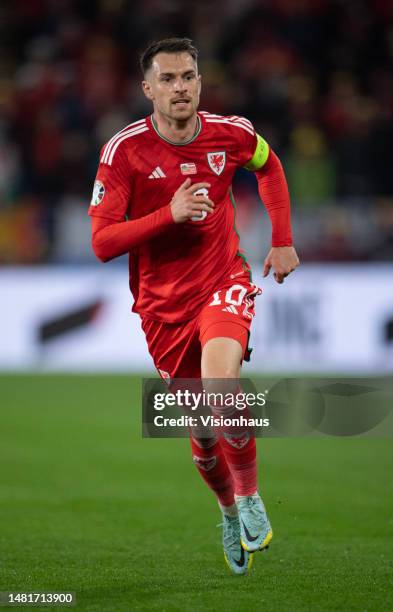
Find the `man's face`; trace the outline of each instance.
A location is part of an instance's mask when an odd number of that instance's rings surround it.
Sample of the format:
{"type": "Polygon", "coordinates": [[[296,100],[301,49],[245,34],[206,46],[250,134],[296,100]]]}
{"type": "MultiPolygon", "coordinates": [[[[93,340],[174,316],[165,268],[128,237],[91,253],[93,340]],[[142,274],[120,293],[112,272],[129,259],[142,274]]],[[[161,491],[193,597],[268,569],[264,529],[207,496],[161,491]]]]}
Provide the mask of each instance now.
{"type": "Polygon", "coordinates": [[[201,87],[201,78],[197,71],[197,64],[188,52],[179,53],[159,53],[155,56],[151,67],[147,72],[142,85],[145,95],[153,102],[154,110],[172,120],[185,121],[194,115],[198,107],[201,87]]]}

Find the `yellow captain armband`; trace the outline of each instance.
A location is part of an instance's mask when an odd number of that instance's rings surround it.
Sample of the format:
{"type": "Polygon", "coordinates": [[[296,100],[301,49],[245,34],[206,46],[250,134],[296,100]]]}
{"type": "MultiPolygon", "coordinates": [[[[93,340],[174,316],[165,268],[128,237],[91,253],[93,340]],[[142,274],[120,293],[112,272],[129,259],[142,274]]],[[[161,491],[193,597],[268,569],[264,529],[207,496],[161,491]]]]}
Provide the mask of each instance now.
{"type": "Polygon", "coordinates": [[[260,169],[266,163],[269,153],[269,146],[267,142],[257,133],[257,143],[255,151],[253,156],[248,163],[244,166],[247,170],[254,171],[260,169]]]}

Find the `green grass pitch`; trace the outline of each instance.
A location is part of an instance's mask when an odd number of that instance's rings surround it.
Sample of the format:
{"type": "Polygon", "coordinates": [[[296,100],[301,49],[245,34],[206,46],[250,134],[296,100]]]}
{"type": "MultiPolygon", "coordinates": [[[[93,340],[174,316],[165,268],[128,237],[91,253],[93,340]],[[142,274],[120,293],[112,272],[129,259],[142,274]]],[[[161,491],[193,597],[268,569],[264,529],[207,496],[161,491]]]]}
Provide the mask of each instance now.
{"type": "Polygon", "coordinates": [[[277,439],[258,442],[261,488],[275,533],[270,550],[255,555],[253,571],[246,577],[231,576],[224,563],[221,545],[220,516],[214,499],[191,464],[188,440],[142,440],[140,418],[140,383],[137,377],[117,376],[1,375],[0,380],[1,421],[0,560],[0,590],[51,591],[76,591],[77,610],[106,611],[154,610],[169,611],[221,611],[265,610],[269,612],[335,610],[381,611],[393,609],[392,586],[393,515],[392,510],[392,447],[390,439],[277,439]]]}

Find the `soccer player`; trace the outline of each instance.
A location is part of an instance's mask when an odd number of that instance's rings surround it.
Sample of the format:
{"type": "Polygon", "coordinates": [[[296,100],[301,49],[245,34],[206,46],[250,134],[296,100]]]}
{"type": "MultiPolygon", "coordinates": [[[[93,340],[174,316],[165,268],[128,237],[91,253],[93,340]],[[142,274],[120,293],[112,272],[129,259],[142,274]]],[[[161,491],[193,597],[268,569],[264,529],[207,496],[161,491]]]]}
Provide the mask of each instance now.
{"type": "MultiPolygon", "coordinates": [[[[151,115],[132,123],[116,134],[103,146],[89,212],[92,218],[92,242],[95,255],[104,262],[129,252],[130,286],[134,300],[133,311],[140,315],[150,354],[159,373],[168,382],[178,378],[238,380],[243,359],[249,360],[248,338],[254,311],[254,298],[261,290],[251,282],[250,268],[239,249],[239,238],[235,225],[235,206],[230,185],[236,169],[244,167],[255,173],[260,195],[272,222],[272,245],[264,264],[264,277],[272,268],[276,282],[280,283],[300,264],[291,237],[289,194],[281,163],[273,151],[245,117],[225,116],[198,110],[201,84],[197,63],[197,51],[189,39],[171,38],[151,44],[141,57],[143,91],[154,107],[151,115]]],[[[190,435],[193,460],[202,477],[215,494],[223,515],[223,542],[225,558],[233,573],[244,574],[250,568],[254,552],[266,548],[272,537],[272,530],[258,490],[255,438],[247,431],[235,436],[228,432],[207,438],[192,430],[190,435]]],[[[224,407],[214,406],[215,414],[225,414],[224,407]]]]}

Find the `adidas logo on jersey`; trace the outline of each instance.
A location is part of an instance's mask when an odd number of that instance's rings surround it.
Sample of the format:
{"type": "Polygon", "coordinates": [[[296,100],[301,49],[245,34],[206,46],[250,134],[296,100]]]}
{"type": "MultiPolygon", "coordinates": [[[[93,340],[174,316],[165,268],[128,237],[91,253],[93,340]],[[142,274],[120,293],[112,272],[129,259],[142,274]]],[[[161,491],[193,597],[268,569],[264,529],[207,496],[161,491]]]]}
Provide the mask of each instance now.
{"type": "Polygon", "coordinates": [[[231,305],[222,309],[223,312],[229,312],[233,314],[238,314],[238,311],[235,306],[231,305]]]}
{"type": "Polygon", "coordinates": [[[149,176],[148,178],[151,179],[156,179],[165,178],[166,176],[159,166],[157,166],[149,176]]]}

